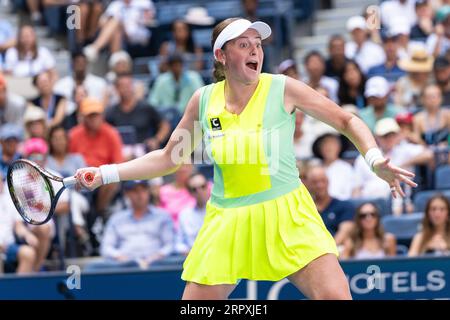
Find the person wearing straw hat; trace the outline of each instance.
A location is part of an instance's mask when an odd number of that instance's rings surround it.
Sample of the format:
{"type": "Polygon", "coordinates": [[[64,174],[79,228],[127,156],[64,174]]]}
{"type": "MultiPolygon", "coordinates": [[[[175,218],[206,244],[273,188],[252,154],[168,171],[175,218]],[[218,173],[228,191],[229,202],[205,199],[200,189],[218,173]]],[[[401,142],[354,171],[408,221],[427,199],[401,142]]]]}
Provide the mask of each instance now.
{"type": "Polygon", "coordinates": [[[433,64],[434,60],[432,56],[428,54],[425,48],[421,46],[417,46],[410,49],[410,56],[399,61],[399,67],[408,73],[397,81],[394,99],[396,105],[404,107],[410,111],[414,111],[419,105],[419,98],[422,91],[427,84],[431,83],[431,79],[430,75],[433,68],[433,64]]]}
{"type": "Polygon", "coordinates": [[[261,42],[270,36],[271,28],[262,21],[253,22],[240,18],[229,18],[215,26],[211,39],[215,61],[215,77],[217,81],[196,91],[189,102],[183,117],[166,146],[129,162],[78,169],[75,175],[79,186],[92,190],[103,185],[124,180],[147,179],[172,173],[189,160],[191,154],[203,138],[214,166],[214,185],[206,209],[205,221],[183,266],[182,278],[186,283],[183,299],[226,299],[241,279],[276,281],[287,278],[310,299],[351,299],[348,282],[338,261],[336,243],[326,228],[307,189],[301,181],[296,167],[293,144],[295,121],[295,111],[299,109],[327,123],[350,138],[364,155],[369,167],[380,177],[386,181],[394,197],[404,196],[400,182],[416,186],[412,179],[414,174],[393,165],[383,155],[369,129],[358,117],[346,112],[333,102],[301,82],[286,76],[261,73],[264,56],[261,42]],[[92,182],[86,182],[83,177],[87,172],[95,176],[92,182]]]}

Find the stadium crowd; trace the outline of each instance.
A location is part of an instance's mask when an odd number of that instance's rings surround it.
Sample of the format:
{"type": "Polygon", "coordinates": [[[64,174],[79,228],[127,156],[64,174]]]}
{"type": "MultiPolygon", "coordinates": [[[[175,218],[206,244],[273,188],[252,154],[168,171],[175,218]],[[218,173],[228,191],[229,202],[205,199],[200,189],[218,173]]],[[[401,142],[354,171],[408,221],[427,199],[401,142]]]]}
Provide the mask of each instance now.
{"type": "MultiPolygon", "coordinates": [[[[205,8],[187,4],[184,15],[169,19],[158,12],[172,8],[170,2],[145,0],[82,1],[46,0],[9,0],[15,12],[27,12],[27,23],[12,25],[7,21],[0,21],[0,245],[0,262],[5,272],[29,273],[52,269],[45,261],[66,257],[101,257],[85,267],[90,270],[123,267],[147,268],[173,256],[183,257],[187,255],[203,222],[212,181],[212,166],[206,162],[183,165],[174,175],[149,181],[131,181],[103,186],[92,193],[66,189],[58,203],[54,219],[43,226],[25,225],[12,204],[5,181],[9,164],[20,158],[31,159],[50,171],[63,177],[70,176],[80,167],[122,162],[164,146],[182,114],[188,100],[195,90],[212,81],[212,53],[208,42],[193,34],[210,36],[211,29],[223,16],[212,16],[205,8]],[[58,75],[54,53],[37,42],[36,26],[46,26],[51,36],[65,33],[71,50],[70,73],[62,78],[58,75]],[[64,14],[71,3],[79,6],[81,14],[80,28],[71,31],[65,30],[64,14]],[[106,59],[108,68],[101,74],[94,74],[95,64],[106,59]],[[148,58],[144,73],[133,63],[144,56],[148,58]],[[33,95],[21,94],[27,85],[33,95]]],[[[303,81],[347,110],[359,116],[371,129],[384,153],[395,165],[416,172],[417,190],[404,186],[407,196],[402,199],[392,199],[389,186],[373,174],[349,140],[330,127],[301,112],[297,112],[294,142],[300,177],[308,188],[327,227],[335,238],[343,259],[365,259],[399,255],[450,254],[450,0],[389,0],[380,2],[381,28],[371,28],[363,7],[360,16],[351,17],[346,24],[347,33],[330,36],[327,56],[319,51],[309,51],[301,62],[291,57],[283,61],[277,60],[279,30],[287,31],[285,23],[267,42],[265,72],[281,73],[303,81]],[[410,237],[396,236],[396,226],[403,223],[412,225],[410,237]]],[[[266,18],[259,16],[259,5],[276,1],[235,0],[235,12],[251,20],[266,18]]],[[[289,47],[290,38],[282,40],[282,46],[289,47]]]]}

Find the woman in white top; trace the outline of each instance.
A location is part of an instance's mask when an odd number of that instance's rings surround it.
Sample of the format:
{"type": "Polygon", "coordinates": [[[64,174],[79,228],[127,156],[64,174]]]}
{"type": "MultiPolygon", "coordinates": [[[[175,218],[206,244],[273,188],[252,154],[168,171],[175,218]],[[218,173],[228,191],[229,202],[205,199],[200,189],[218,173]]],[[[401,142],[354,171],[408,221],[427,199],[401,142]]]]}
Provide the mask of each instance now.
{"type": "Polygon", "coordinates": [[[344,243],[344,249],[340,257],[344,259],[350,258],[359,259],[370,259],[383,258],[386,256],[396,256],[396,239],[394,235],[389,233],[385,233],[381,224],[379,211],[376,205],[370,202],[366,202],[357,208],[354,220],[355,220],[354,228],[349,238],[344,243]]]}
{"type": "Polygon", "coordinates": [[[6,51],[4,65],[4,73],[17,77],[33,77],[45,71],[48,71],[53,84],[57,77],[55,66],[55,60],[50,51],[44,47],[38,46],[35,32],[32,26],[28,25],[22,25],[18,32],[18,37],[16,46],[11,48],[6,51]]]}

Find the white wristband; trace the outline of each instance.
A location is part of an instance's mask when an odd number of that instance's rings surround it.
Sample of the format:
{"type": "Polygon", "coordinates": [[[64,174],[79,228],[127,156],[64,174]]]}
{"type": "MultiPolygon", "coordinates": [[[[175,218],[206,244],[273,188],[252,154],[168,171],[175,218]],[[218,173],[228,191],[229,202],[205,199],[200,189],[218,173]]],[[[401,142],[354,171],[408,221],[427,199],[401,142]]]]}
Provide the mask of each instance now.
{"type": "Polygon", "coordinates": [[[120,182],[120,179],[116,163],[111,165],[103,165],[99,167],[101,173],[103,184],[108,184],[120,182]]]}
{"type": "Polygon", "coordinates": [[[370,148],[365,155],[365,159],[371,170],[373,171],[373,166],[376,160],[384,159],[383,155],[380,149],[376,148],[370,148]]]}

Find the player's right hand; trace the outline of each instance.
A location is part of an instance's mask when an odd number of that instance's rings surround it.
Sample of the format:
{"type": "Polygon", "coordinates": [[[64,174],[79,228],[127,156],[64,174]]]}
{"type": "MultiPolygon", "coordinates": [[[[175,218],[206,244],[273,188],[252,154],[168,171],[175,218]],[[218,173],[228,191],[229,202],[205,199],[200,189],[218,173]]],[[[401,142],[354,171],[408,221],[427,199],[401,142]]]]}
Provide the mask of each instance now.
{"type": "Polygon", "coordinates": [[[101,186],[103,183],[100,169],[96,167],[89,167],[85,168],[82,168],[78,169],[75,175],[75,176],[77,180],[77,184],[76,186],[77,190],[86,189],[90,191],[92,191],[101,186]]]}

